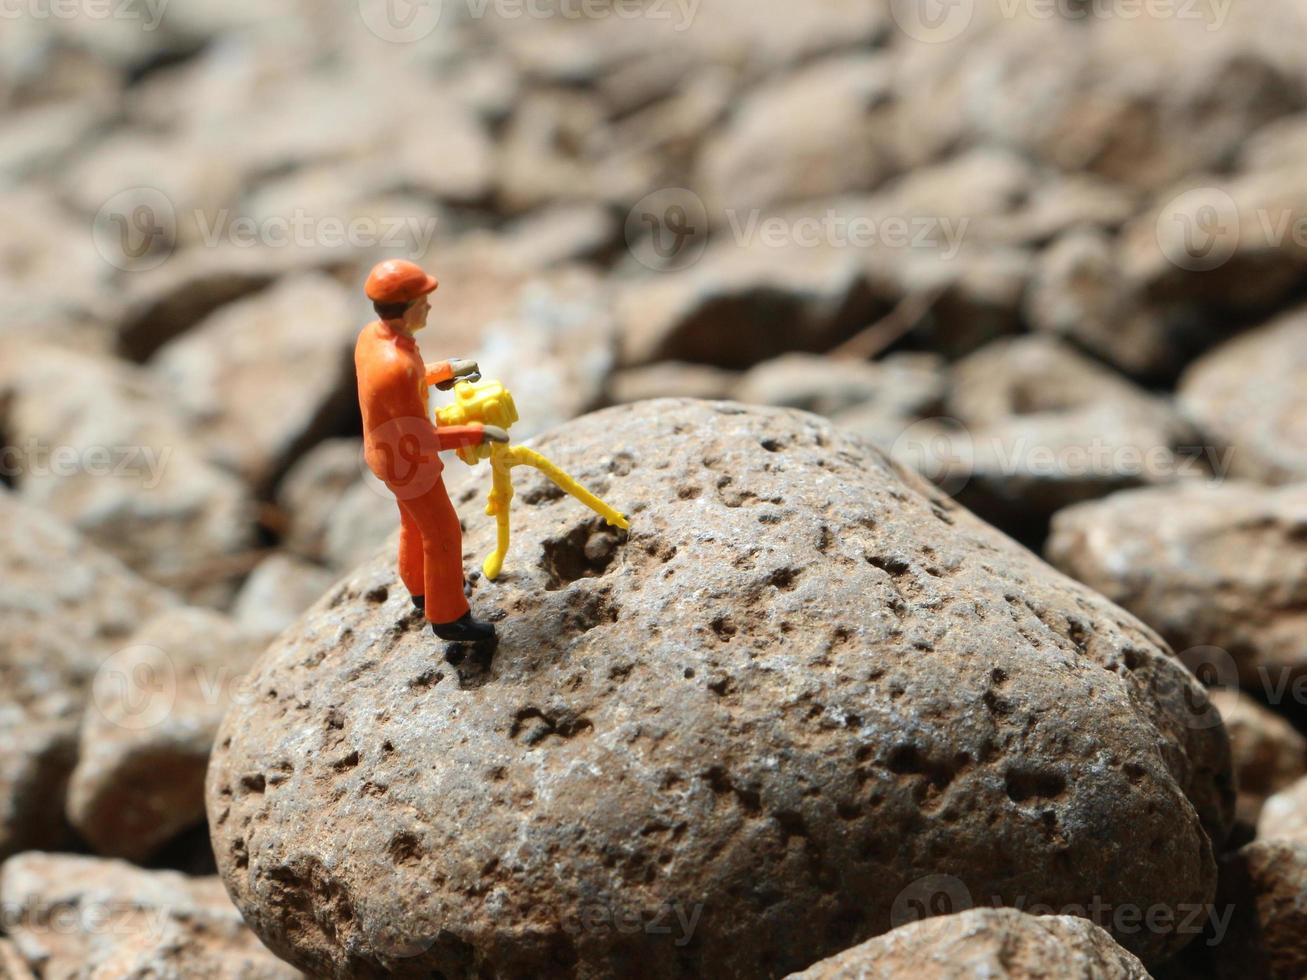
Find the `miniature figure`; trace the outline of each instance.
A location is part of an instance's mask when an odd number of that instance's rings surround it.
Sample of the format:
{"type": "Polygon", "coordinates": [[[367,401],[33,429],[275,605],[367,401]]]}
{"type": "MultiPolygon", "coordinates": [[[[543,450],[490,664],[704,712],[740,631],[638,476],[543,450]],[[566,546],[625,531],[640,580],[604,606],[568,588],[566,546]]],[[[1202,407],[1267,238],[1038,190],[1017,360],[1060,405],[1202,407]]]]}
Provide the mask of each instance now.
{"type": "MultiPolygon", "coordinates": [[[[509,546],[510,533],[509,506],[514,493],[511,476],[512,466],[529,465],[541,471],[561,489],[588,506],[611,526],[629,530],[628,519],[582,486],[568,474],[538,452],[523,446],[508,446],[505,441],[496,441],[492,444],[468,444],[458,449],[458,456],[470,465],[475,465],[482,459],[489,458],[492,471],[492,482],[485,513],[497,519],[497,547],[483,562],[482,570],[487,579],[493,581],[498,577],[509,546]]],[[[455,403],[436,411],[437,429],[442,432],[478,422],[491,424],[504,432],[519,419],[511,393],[498,381],[473,382],[479,379],[459,380],[454,386],[455,403]]]]}
{"type": "Polygon", "coordinates": [[[402,520],[398,562],[399,574],[416,607],[422,609],[436,636],[449,641],[488,641],[496,638],[494,625],[474,619],[464,592],[461,527],[443,483],[439,451],[508,442],[505,429],[478,421],[439,427],[430,420],[427,395],[431,384],[448,391],[460,379],[480,380],[477,363],[460,358],[423,364],[413,334],[425,327],[430,309],[429,295],[438,288],[438,281],[412,262],[389,259],[372,269],[365,288],[379,318],[363,329],[356,345],[355,360],[366,464],[396,497],[402,520]]]}

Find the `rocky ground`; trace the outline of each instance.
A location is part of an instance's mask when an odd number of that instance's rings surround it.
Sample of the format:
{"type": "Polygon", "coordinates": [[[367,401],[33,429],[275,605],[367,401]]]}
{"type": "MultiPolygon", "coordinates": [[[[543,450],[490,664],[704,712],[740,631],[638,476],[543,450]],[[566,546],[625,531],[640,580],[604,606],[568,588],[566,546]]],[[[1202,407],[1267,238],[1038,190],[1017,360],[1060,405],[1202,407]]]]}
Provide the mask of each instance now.
{"type": "MultiPolygon", "coordinates": [[[[14,5],[0,27],[0,660],[0,976],[105,980],[118,977],[1040,977],[1295,980],[1307,976],[1307,86],[1307,10],[1294,0],[1161,4],[855,0],[499,0],[72,3],[14,5]],[[445,648],[423,631],[393,570],[395,506],[362,466],[350,350],[370,312],[360,286],[372,262],[415,259],[439,277],[425,356],[469,355],[513,390],[523,420],[513,428],[632,516],[630,533],[616,533],[535,475],[521,478],[508,570],[496,584],[470,575],[471,602],[503,635],[496,653],[445,648]]],[[[494,543],[481,503],[489,476],[451,460],[446,472],[463,520],[469,571],[494,543]]]]}

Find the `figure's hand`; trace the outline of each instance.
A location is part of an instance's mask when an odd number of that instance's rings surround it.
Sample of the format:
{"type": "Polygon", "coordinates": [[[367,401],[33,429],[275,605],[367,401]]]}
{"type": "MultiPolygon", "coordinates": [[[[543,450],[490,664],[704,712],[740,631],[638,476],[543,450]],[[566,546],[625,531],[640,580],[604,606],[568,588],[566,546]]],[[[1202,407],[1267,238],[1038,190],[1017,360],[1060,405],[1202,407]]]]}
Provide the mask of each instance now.
{"type": "Polygon", "coordinates": [[[447,381],[438,383],[436,387],[440,390],[451,390],[457,382],[462,380],[473,381],[479,381],[481,376],[477,362],[473,360],[462,358],[450,358],[448,362],[453,376],[447,381]]]}
{"type": "Polygon", "coordinates": [[[488,425],[483,425],[483,443],[490,442],[505,444],[509,442],[509,436],[508,431],[498,426],[488,425]]]}

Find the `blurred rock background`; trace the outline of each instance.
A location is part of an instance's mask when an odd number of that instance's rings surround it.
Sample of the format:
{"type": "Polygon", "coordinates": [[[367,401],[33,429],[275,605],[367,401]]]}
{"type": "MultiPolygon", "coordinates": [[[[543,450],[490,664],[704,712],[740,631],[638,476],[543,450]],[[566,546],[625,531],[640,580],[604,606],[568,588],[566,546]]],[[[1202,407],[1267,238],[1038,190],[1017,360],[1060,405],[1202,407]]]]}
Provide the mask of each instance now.
{"type": "Polygon", "coordinates": [[[1252,948],[1265,975],[1303,977],[1302,912],[1273,898],[1307,885],[1306,776],[1307,568],[1307,260],[1307,10],[1294,0],[1172,3],[692,0],[227,0],[23,0],[0,11],[0,543],[0,854],[1,962],[14,976],[285,975],[223,900],[212,873],[201,788],[213,731],[259,650],[397,526],[394,505],[362,467],[350,356],[355,333],[371,316],[360,287],[369,265],[386,256],[416,259],[441,279],[423,353],[472,356],[516,393],[525,437],[604,405],[671,395],[733,399],[818,412],[916,468],[959,501],[1153,626],[1221,697],[1241,782],[1239,824],[1224,865],[1241,919],[1223,954],[1174,965],[1175,976],[1246,976],[1252,948]],[[119,906],[160,928],[95,929],[93,910],[119,906]],[[53,909],[82,909],[69,929],[51,929],[53,909]]]}

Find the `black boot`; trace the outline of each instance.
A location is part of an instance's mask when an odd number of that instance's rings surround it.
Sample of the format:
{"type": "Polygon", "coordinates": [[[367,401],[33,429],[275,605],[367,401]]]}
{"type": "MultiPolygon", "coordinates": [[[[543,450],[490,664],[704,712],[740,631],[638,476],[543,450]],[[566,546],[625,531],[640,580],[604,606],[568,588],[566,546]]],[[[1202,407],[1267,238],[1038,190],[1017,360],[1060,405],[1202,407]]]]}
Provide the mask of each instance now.
{"type": "Polygon", "coordinates": [[[423,612],[425,608],[425,599],[424,595],[413,595],[411,598],[413,604],[416,609],[423,612]]]}
{"type": "Polygon", "coordinates": [[[456,621],[440,624],[432,623],[433,633],[441,640],[461,642],[476,642],[493,640],[497,638],[496,630],[493,624],[475,620],[470,611],[456,621]]]}

